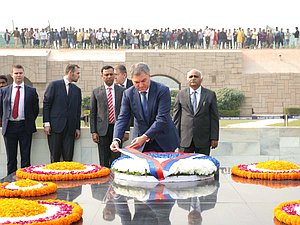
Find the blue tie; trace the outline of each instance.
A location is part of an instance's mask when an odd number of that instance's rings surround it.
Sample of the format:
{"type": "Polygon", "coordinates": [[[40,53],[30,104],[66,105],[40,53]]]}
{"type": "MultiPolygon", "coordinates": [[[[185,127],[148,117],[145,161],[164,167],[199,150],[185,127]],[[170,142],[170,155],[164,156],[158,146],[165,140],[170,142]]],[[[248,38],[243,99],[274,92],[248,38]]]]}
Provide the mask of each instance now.
{"type": "Polygon", "coordinates": [[[197,98],[196,97],[197,91],[194,91],[193,96],[193,108],[194,114],[196,114],[197,106],[197,98]]]}
{"type": "Polygon", "coordinates": [[[141,92],[141,101],[143,110],[144,116],[147,122],[148,122],[149,118],[148,107],[147,98],[146,96],[147,92],[141,92]]]}

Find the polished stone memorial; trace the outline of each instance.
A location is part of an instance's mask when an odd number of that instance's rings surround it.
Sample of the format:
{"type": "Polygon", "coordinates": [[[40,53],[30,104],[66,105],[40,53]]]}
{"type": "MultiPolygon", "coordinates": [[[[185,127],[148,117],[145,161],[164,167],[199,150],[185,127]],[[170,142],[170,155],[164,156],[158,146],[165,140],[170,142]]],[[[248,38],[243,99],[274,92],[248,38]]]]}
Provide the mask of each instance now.
{"type": "MultiPolygon", "coordinates": [[[[82,220],[74,224],[95,225],[117,224],[128,225],[140,225],[144,224],[157,225],[166,225],[170,224],[175,225],[193,224],[214,225],[266,225],[281,224],[274,217],[273,209],[281,202],[290,201],[299,199],[300,187],[300,181],[282,181],[254,180],[242,178],[231,175],[230,168],[220,168],[219,175],[212,180],[206,181],[201,184],[177,186],[169,184],[147,185],[143,184],[141,187],[121,186],[113,182],[113,173],[109,176],[96,179],[77,181],[62,181],[56,182],[58,186],[57,192],[48,196],[44,196],[34,199],[59,199],[78,203],[83,209],[83,216],[82,220]]],[[[0,180],[10,182],[17,180],[14,173],[0,180]]]]}

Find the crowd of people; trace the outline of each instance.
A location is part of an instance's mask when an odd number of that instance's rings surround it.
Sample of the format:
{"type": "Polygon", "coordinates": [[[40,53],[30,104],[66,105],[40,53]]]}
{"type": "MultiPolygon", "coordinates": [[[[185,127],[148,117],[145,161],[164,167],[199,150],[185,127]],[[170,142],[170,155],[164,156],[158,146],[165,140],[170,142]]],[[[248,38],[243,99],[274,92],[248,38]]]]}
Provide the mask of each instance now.
{"type": "MultiPolygon", "coordinates": [[[[170,88],[161,83],[151,80],[149,66],[144,62],[133,64],[130,71],[131,79],[127,79],[127,71],[125,65],[118,65],[114,67],[110,65],[103,66],[100,72],[100,78],[104,83],[91,92],[90,115],[90,125],[91,139],[98,145],[99,161],[100,165],[110,168],[112,161],[120,156],[119,149],[128,138],[129,127],[133,126],[132,137],[130,148],[138,149],[142,152],[154,151],[159,152],[170,152],[174,151],[193,152],[209,155],[211,149],[218,147],[219,131],[219,117],[215,92],[201,86],[203,75],[198,69],[191,69],[186,76],[189,87],[179,92],[176,98],[173,119],[170,114],[171,106],[170,88]]],[[[52,81],[47,85],[43,98],[43,123],[44,131],[47,136],[51,162],[72,161],[73,157],[75,140],[80,138],[80,120],[82,101],[81,89],[75,84],[80,77],[80,67],[75,64],[67,64],[64,76],[60,79],[52,81]]],[[[19,146],[21,158],[21,168],[30,166],[32,134],[37,131],[35,122],[39,111],[39,97],[35,88],[24,84],[25,72],[23,65],[12,65],[12,75],[13,83],[8,85],[5,76],[0,77],[0,82],[4,85],[0,89],[0,117],[2,121],[2,132],[6,149],[7,159],[7,175],[17,171],[17,151],[19,146]]]]}
{"type": "Polygon", "coordinates": [[[269,27],[263,28],[250,28],[244,29],[240,27],[239,28],[227,29],[223,28],[219,29],[211,28],[207,26],[205,28],[196,30],[188,28],[173,29],[167,28],[139,30],[126,29],[122,28],[119,30],[102,28],[94,29],[90,28],[88,29],[82,28],[76,29],[73,27],[57,29],[48,27],[40,29],[36,28],[22,28],[20,31],[17,26],[13,31],[6,30],[3,35],[6,47],[25,48],[45,48],[58,49],[62,48],[79,49],[241,49],[245,48],[250,49],[277,48],[298,48],[299,44],[299,31],[297,26],[294,31],[277,27],[273,29],[269,27]]]}

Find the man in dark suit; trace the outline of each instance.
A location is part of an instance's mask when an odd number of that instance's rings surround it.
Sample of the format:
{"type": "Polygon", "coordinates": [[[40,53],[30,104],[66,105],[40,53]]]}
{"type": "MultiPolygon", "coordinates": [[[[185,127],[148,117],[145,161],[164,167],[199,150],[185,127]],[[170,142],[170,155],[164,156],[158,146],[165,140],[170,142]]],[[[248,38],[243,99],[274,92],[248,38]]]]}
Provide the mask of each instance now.
{"type": "Polygon", "coordinates": [[[90,118],[90,130],[92,134],[92,138],[94,142],[98,144],[99,160],[101,165],[110,168],[111,164],[114,160],[120,156],[120,152],[114,152],[110,151],[110,145],[112,141],[113,135],[114,125],[117,118],[120,112],[122,97],[125,88],[114,84],[115,77],[114,70],[115,69],[111,66],[108,65],[101,68],[101,77],[104,83],[104,84],[97,88],[93,90],[91,97],[90,118]],[[112,103],[110,107],[110,105],[110,98],[112,103]]]}
{"type": "Polygon", "coordinates": [[[23,83],[25,75],[23,65],[14,65],[12,68],[12,72],[13,84],[0,89],[0,116],[2,119],[2,132],[6,148],[7,160],[7,176],[17,170],[17,154],[18,142],[20,146],[21,160],[21,166],[22,168],[30,166],[30,156],[32,139],[32,135],[36,130],[35,121],[38,115],[39,110],[38,99],[38,95],[35,88],[29,86],[23,83]]]}
{"type": "Polygon", "coordinates": [[[212,91],[201,86],[203,78],[201,72],[195,69],[193,69],[187,73],[187,79],[189,87],[179,92],[175,101],[173,119],[179,133],[181,140],[180,146],[184,148],[184,152],[193,153],[191,152],[201,153],[206,155],[210,155],[210,148],[214,149],[218,146],[219,132],[219,116],[217,106],[217,101],[215,92],[212,91]]]}
{"type": "Polygon", "coordinates": [[[121,108],[121,112],[115,125],[114,136],[114,140],[111,145],[111,150],[116,152],[121,145],[121,140],[129,122],[131,113],[134,115],[134,128],[133,135],[134,133],[132,144],[129,146],[137,149],[142,147],[144,152],[151,151],[158,151],[156,152],[165,151],[175,151],[179,145],[179,138],[178,133],[170,115],[171,98],[169,88],[164,85],[151,80],[150,77],[150,70],[147,64],[143,63],[137,63],[132,66],[131,71],[131,76],[134,86],[124,91],[121,108]]]}
{"type": "MultiPolygon", "coordinates": [[[[117,84],[127,89],[134,85],[133,84],[132,80],[128,79],[127,74],[127,70],[125,66],[121,64],[118,65],[114,67],[115,79],[115,84],[117,84]]],[[[134,117],[132,113],[131,116],[128,128],[124,135],[123,142],[128,140],[129,139],[130,127],[133,127],[134,125],[134,117]]]]}
{"type": "Polygon", "coordinates": [[[68,64],[65,70],[65,76],[61,79],[50,82],[45,91],[43,103],[43,114],[44,130],[47,135],[51,158],[51,162],[59,162],[62,155],[63,161],[73,161],[74,145],[75,139],[80,139],[80,127],[81,105],[82,100],[81,89],[72,83],[78,81],[80,73],[79,71],[80,67],[74,64],[68,64]]]}
{"type": "Polygon", "coordinates": [[[118,65],[114,68],[115,78],[115,83],[127,89],[134,85],[133,84],[132,80],[128,79],[127,76],[127,70],[125,66],[121,64],[119,65],[118,65]]]}

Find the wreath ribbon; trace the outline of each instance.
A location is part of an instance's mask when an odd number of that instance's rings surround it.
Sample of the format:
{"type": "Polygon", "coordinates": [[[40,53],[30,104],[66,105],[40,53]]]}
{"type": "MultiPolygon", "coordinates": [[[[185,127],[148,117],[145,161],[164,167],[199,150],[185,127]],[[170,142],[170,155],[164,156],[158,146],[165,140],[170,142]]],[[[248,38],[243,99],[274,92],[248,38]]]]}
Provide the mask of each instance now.
{"type": "Polygon", "coordinates": [[[152,157],[133,148],[127,147],[118,149],[123,154],[135,159],[141,160],[146,160],[149,165],[150,173],[150,174],[160,181],[171,175],[173,173],[170,173],[170,169],[172,165],[180,160],[197,156],[197,154],[189,154],[181,153],[181,155],[177,157],[169,159],[161,163],[159,161],[152,157]]]}

